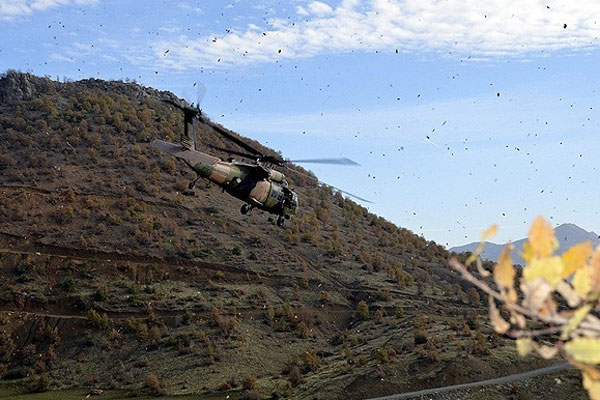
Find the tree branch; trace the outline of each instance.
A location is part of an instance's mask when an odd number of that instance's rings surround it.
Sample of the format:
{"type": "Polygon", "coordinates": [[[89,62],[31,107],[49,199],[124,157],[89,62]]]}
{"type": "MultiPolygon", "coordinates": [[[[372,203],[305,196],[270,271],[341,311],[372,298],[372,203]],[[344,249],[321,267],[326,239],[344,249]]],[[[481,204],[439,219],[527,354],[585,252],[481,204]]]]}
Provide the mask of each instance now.
{"type": "MultiPolygon", "coordinates": [[[[449,265],[455,270],[461,274],[462,278],[471,283],[490,296],[502,303],[508,308],[523,315],[550,325],[564,325],[568,323],[568,319],[556,314],[549,316],[542,315],[532,311],[513,302],[508,301],[499,293],[491,288],[488,284],[474,276],[471,272],[469,272],[467,267],[454,258],[449,260],[449,265]]],[[[600,332],[600,324],[585,320],[579,324],[579,329],[589,330],[597,332],[600,332]]]]}

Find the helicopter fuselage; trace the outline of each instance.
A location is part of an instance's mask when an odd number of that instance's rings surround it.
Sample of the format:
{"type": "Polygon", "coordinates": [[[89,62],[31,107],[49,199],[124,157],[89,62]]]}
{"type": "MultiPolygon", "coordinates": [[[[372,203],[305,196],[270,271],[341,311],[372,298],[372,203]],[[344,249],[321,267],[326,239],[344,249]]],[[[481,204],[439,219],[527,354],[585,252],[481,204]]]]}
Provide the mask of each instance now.
{"type": "Polygon", "coordinates": [[[166,152],[183,161],[201,178],[211,181],[233,196],[247,203],[249,207],[242,207],[242,212],[246,213],[253,208],[258,208],[285,218],[289,218],[296,213],[298,202],[296,193],[289,189],[284,174],[279,171],[266,167],[260,164],[254,164],[235,161],[224,161],[217,157],[195,150],[189,149],[177,144],[157,140],[152,143],[153,147],[166,152]]]}
{"type": "Polygon", "coordinates": [[[287,187],[287,181],[281,172],[258,165],[233,161],[226,161],[220,160],[211,165],[198,163],[191,167],[200,177],[207,179],[223,188],[226,192],[239,199],[246,202],[252,206],[275,214],[289,217],[295,213],[297,205],[297,195],[287,187]]]}

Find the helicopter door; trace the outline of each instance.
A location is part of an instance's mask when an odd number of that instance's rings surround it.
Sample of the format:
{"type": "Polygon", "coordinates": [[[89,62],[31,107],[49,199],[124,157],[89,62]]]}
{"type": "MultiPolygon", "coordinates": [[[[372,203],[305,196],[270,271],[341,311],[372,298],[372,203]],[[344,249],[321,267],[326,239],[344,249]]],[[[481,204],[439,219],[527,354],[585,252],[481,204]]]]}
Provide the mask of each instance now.
{"type": "Polygon", "coordinates": [[[271,189],[271,183],[265,180],[260,180],[262,181],[258,181],[253,189],[250,193],[249,197],[250,199],[260,203],[260,204],[264,204],[269,197],[269,193],[271,189]]]}

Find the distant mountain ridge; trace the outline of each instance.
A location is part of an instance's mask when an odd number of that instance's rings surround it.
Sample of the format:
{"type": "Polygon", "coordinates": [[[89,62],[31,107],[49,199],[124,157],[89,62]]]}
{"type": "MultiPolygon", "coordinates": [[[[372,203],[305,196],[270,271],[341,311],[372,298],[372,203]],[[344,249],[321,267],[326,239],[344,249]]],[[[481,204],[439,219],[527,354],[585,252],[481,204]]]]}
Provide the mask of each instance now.
{"type": "MultiPolygon", "coordinates": [[[[555,233],[559,243],[559,248],[557,252],[559,255],[575,244],[583,242],[588,240],[592,242],[593,247],[600,245],[600,236],[596,233],[592,231],[588,231],[574,224],[566,223],[555,228],[555,233]]],[[[502,250],[505,245],[498,244],[490,242],[485,242],[481,256],[483,260],[497,261],[500,255],[502,250]]],[[[523,244],[527,241],[527,237],[513,242],[515,248],[513,252],[513,262],[517,264],[524,264],[524,260],[519,255],[523,250],[523,244]]],[[[478,246],[479,242],[475,242],[465,245],[451,248],[450,251],[459,253],[464,252],[473,252],[478,246]]]]}

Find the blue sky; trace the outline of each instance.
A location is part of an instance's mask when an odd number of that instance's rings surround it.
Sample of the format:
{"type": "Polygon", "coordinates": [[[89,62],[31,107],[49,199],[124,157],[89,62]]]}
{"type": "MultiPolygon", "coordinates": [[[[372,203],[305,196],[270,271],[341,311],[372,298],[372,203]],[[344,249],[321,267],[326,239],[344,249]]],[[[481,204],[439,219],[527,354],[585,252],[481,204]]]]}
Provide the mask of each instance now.
{"type": "Polygon", "coordinates": [[[168,90],[196,102],[196,81],[203,87],[202,108],[211,118],[247,136],[257,139],[293,158],[347,156],[363,165],[355,168],[311,167],[322,180],[375,201],[366,205],[372,211],[446,246],[477,240],[481,231],[494,222],[500,226],[497,242],[523,237],[532,219],[541,213],[555,223],[573,222],[589,230],[600,231],[600,217],[597,210],[600,138],[598,134],[599,82],[598,28],[594,16],[600,16],[600,6],[594,2],[542,1],[411,0],[277,1],[200,1],[0,0],[0,71],[12,68],[58,78],[135,79],[142,84],[168,90]]]}

